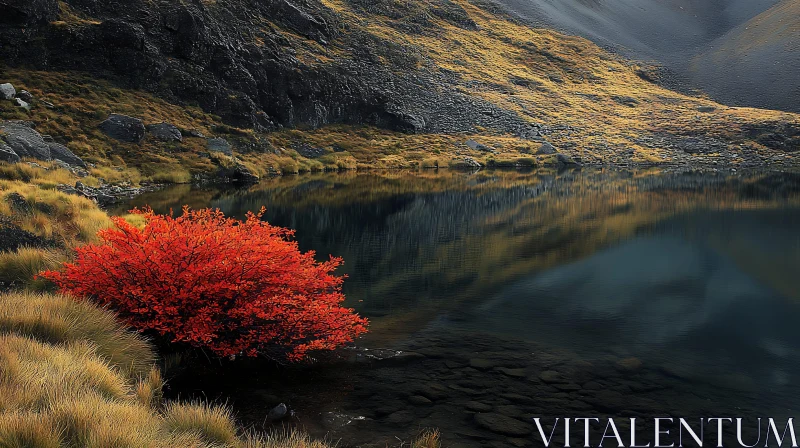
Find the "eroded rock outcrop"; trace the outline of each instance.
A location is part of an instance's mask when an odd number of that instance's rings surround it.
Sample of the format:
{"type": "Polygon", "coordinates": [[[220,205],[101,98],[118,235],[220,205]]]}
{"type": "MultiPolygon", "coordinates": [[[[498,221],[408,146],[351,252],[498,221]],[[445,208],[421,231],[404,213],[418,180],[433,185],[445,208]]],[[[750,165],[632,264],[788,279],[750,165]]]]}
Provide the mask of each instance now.
{"type": "MultiPolygon", "coordinates": [[[[62,6],[72,14],[53,24],[59,13],[56,0],[5,0],[4,26],[0,27],[0,60],[12,65],[21,64],[49,70],[79,70],[106,77],[110,74],[129,87],[147,89],[169,100],[197,104],[234,126],[267,129],[298,126],[317,127],[333,123],[368,124],[403,132],[473,132],[480,127],[525,137],[536,133],[525,119],[484,99],[458,93],[450,81],[434,70],[420,70],[411,48],[356,30],[341,31],[340,16],[317,0],[233,0],[225,2],[101,2],[93,0],[65,0],[62,6]],[[321,55],[344,49],[352,54],[321,64],[298,57],[297,43],[288,38],[285,30],[314,42],[321,55]]],[[[431,0],[432,14],[466,30],[478,27],[461,7],[449,0],[431,0]]],[[[391,4],[353,1],[352,7],[381,12],[391,4]]],[[[416,30],[432,26],[424,18],[417,18],[409,25],[416,30]]]]}

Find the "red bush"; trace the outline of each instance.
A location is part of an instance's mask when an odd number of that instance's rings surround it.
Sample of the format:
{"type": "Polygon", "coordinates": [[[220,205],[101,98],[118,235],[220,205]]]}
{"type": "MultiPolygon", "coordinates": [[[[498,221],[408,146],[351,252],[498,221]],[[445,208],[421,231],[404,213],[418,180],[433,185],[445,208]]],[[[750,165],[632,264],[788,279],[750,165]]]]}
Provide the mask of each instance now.
{"type": "Polygon", "coordinates": [[[313,252],[300,253],[296,242],[290,241],[293,231],[271,225],[261,220],[263,209],[258,215],[250,213],[244,222],[225,217],[222,212],[207,209],[193,212],[185,208],[181,217],[154,214],[152,210],[132,211],[145,217],[146,225],[141,230],[118,218],[113,219],[115,226],[97,233],[101,242],[78,248],[75,263],[66,263],[62,271],[42,272],[42,277],[52,280],[61,290],[76,296],[89,297],[101,304],[110,306],[129,324],[140,331],[151,330],[176,342],[207,348],[220,356],[263,355],[278,359],[300,360],[311,350],[331,350],[366,332],[367,321],[340,304],[344,299],[341,289],[343,278],[332,273],[343,261],[332,257],[327,262],[316,262],[313,252]]]}

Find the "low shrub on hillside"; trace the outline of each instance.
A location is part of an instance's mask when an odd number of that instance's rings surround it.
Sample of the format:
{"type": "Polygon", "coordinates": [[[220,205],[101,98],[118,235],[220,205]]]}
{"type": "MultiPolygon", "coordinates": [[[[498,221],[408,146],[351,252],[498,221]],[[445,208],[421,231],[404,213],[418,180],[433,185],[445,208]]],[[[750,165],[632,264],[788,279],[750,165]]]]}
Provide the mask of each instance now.
{"type": "Polygon", "coordinates": [[[121,218],[113,218],[114,227],[98,232],[100,242],[77,248],[74,262],[64,264],[64,270],[44,272],[42,276],[53,281],[62,291],[81,297],[88,297],[115,310],[129,325],[141,331],[149,331],[175,342],[205,348],[222,357],[265,356],[275,359],[302,360],[310,351],[335,349],[365,332],[367,322],[350,309],[341,306],[344,296],[341,291],[342,279],[333,273],[343,260],[332,257],[326,262],[316,262],[313,252],[301,253],[296,242],[289,240],[293,232],[261,221],[261,214],[250,213],[245,221],[226,218],[221,212],[207,209],[195,211],[185,208],[182,215],[178,217],[155,214],[152,210],[136,211],[146,222],[143,228],[135,227],[121,218]]]}

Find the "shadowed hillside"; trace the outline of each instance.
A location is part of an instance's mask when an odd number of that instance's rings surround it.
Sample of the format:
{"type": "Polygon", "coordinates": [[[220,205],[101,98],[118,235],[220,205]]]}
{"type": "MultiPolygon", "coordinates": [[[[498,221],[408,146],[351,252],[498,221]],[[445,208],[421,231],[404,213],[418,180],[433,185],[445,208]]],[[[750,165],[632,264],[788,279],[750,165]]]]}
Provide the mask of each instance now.
{"type": "Polygon", "coordinates": [[[800,110],[800,79],[794,73],[800,54],[800,47],[797,42],[798,1],[794,0],[675,0],[666,1],[646,0],[497,0],[533,23],[553,27],[588,38],[603,46],[612,48],[633,59],[650,60],[665,65],[676,79],[663,79],[668,84],[700,88],[725,104],[795,111],[800,110]]]}
{"type": "Polygon", "coordinates": [[[692,60],[691,71],[710,94],[721,97],[729,95],[753,106],[795,111],[800,110],[800,78],[796,73],[800,63],[800,0],[784,0],[774,7],[728,32],[711,43],[707,49],[692,60]]]}

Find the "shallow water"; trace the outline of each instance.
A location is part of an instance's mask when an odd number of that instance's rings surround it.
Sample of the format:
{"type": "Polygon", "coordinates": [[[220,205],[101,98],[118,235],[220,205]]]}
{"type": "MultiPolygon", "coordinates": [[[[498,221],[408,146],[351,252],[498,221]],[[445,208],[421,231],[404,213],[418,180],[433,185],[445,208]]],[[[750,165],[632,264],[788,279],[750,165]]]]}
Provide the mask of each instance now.
{"type": "MultiPolygon", "coordinates": [[[[348,446],[398,446],[424,428],[440,428],[446,446],[541,446],[532,417],[743,417],[753,427],[756,417],[790,417],[800,405],[798,385],[800,292],[800,176],[776,173],[634,171],[594,169],[568,172],[390,173],[312,175],[271,179],[247,190],[220,190],[182,186],[139,197],[131,205],[151,204],[159,212],[186,205],[217,207],[236,217],[266,205],[269,222],[296,229],[301,249],[344,257],[348,303],[371,320],[371,332],[338,363],[276,370],[248,362],[173,379],[171,394],[226,400],[244,423],[261,427],[270,408],[283,401],[297,412],[289,423],[348,446]]],[[[642,444],[654,434],[642,431],[642,444]]]]}

